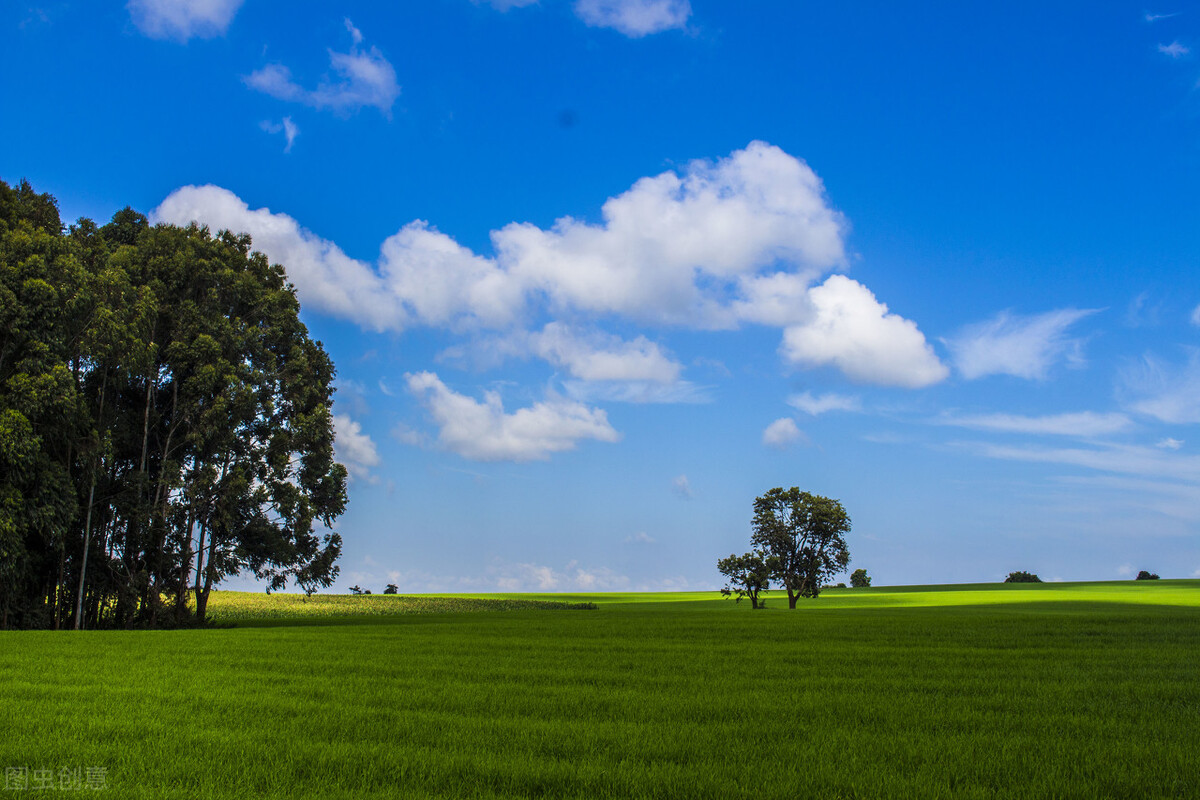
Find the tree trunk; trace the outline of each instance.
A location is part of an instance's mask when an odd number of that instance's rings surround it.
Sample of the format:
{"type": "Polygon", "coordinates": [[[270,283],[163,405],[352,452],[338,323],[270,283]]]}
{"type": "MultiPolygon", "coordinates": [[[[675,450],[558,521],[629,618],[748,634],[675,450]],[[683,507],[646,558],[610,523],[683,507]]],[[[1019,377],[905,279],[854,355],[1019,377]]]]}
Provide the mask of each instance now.
{"type": "Polygon", "coordinates": [[[795,609],[799,595],[797,592],[796,594],[790,586],[787,590],[788,594],[789,609],[795,609]]]}

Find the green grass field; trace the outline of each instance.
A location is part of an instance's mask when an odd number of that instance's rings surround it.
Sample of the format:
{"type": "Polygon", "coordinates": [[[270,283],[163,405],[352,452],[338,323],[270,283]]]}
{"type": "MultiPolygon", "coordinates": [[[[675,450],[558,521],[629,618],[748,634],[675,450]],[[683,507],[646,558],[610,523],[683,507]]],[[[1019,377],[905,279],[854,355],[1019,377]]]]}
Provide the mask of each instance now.
{"type": "MultiPolygon", "coordinates": [[[[212,614],[238,627],[175,632],[0,632],[0,767],[105,769],[105,796],[124,798],[663,797],[681,798],[1200,797],[1200,580],[1145,583],[993,585],[832,590],[791,613],[777,594],[762,613],[709,594],[493,595],[484,603],[461,597],[311,598],[213,593],[212,614]],[[596,610],[559,610],[530,605],[530,601],[595,602],[596,610]]],[[[55,790],[7,790],[0,797],[64,796],[55,790]]]]}

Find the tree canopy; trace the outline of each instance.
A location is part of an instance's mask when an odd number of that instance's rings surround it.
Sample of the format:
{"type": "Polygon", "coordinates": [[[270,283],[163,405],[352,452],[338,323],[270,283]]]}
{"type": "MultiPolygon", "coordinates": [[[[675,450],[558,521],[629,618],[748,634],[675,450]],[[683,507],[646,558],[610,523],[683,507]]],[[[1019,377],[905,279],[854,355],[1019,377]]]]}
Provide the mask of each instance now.
{"type": "Polygon", "coordinates": [[[249,236],[194,226],[150,225],[144,216],[126,207],[102,227],[84,218],[64,231],[55,200],[23,183],[14,188],[0,183],[0,627],[122,626],[180,624],[205,618],[208,593],[223,578],[248,571],[277,590],[291,582],[308,592],[333,583],[342,540],[328,528],[346,507],[346,470],[334,460],[331,408],[334,365],[299,319],[299,303],[282,267],[254,250],[249,236]]]}
{"type": "Polygon", "coordinates": [[[845,538],[851,527],[850,518],[839,501],[802,491],[794,487],[789,489],[775,488],[754,500],[752,543],[770,565],[772,579],[779,581],[787,591],[789,607],[794,609],[799,597],[817,597],[826,579],[845,570],[851,560],[845,538]]]}

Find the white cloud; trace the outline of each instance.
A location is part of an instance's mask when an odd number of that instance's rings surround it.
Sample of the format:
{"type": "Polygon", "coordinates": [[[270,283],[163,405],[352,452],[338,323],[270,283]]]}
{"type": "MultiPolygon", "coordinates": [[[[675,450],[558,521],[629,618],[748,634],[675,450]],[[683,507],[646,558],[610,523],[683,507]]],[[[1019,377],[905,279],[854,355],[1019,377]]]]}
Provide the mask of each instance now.
{"type": "Polygon", "coordinates": [[[693,497],[693,492],[688,477],[684,473],[672,479],[672,490],[679,496],[685,499],[689,499],[693,497]]]}
{"type": "Polygon", "coordinates": [[[365,107],[375,107],[389,119],[394,102],[400,93],[394,68],[375,46],[361,51],[362,34],[348,19],[344,21],[354,43],[347,54],[329,50],[330,66],[336,78],[322,80],[315,89],[306,89],[295,81],[289,68],[279,63],[269,64],[245,77],[244,81],[249,87],[284,101],[295,102],[345,115],[365,107]]]}
{"type": "Polygon", "coordinates": [[[805,324],[785,329],[781,352],[788,361],[807,366],[834,365],[855,381],[916,388],[942,381],[948,373],[914,323],[892,313],[864,286],[842,275],[834,275],[808,293],[815,309],[815,316],[805,324]]]}
{"type": "Polygon", "coordinates": [[[589,26],[613,28],[627,36],[635,38],[667,30],[684,28],[691,13],[690,0],[576,0],[575,9],[577,16],[589,26]]]}
{"type": "Polygon", "coordinates": [[[978,443],[973,445],[981,454],[992,458],[1077,466],[1102,472],[1162,478],[1191,484],[1200,483],[1200,457],[1168,453],[1154,448],[1125,445],[1107,445],[1095,448],[1049,448],[1029,446],[1008,446],[978,443]]]}
{"type": "Polygon", "coordinates": [[[529,224],[512,223],[491,235],[498,258],[508,271],[530,289],[544,292],[553,308],[619,314],[638,319],[697,328],[730,328],[741,318],[753,321],[753,311],[743,303],[735,308],[728,302],[739,280],[781,261],[812,274],[840,264],[844,257],[841,216],[827,205],[820,180],[805,163],[766,143],[756,142],[716,162],[692,161],[682,175],[670,172],[638,180],[630,190],[607,201],[602,208],[603,224],[593,225],[564,216],[548,231],[529,224]]]}
{"type": "Polygon", "coordinates": [[[1114,412],[1104,413],[1086,411],[1042,416],[1027,416],[1003,413],[944,417],[938,421],[942,424],[1000,432],[1091,437],[1100,436],[1119,432],[1129,428],[1133,423],[1126,415],[1114,412]]]}
{"type": "Polygon", "coordinates": [[[1190,49],[1176,40],[1167,45],[1159,44],[1158,49],[1159,52],[1174,59],[1178,59],[1189,54],[1190,49]]]}
{"type": "Polygon", "coordinates": [[[712,398],[708,387],[681,380],[670,383],[654,381],[592,381],[571,380],[563,382],[562,388],[566,395],[581,402],[616,402],[638,404],[697,404],[711,402],[712,398]]]}
{"type": "Polygon", "coordinates": [[[570,374],[585,381],[636,381],[670,383],[678,380],[683,366],[668,357],[658,345],[641,336],[631,341],[623,341],[617,337],[596,332],[584,335],[560,322],[551,322],[539,333],[531,335],[531,346],[534,353],[555,365],[567,369],[570,374]]]}
{"type": "Polygon", "coordinates": [[[285,153],[289,153],[295,139],[299,133],[299,129],[290,116],[285,116],[280,123],[276,123],[269,121],[264,121],[260,123],[260,127],[263,131],[273,134],[284,133],[286,140],[285,153]]]}
{"type": "Polygon", "coordinates": [[[827,202],[820,179],[804,162],[762,141],[715,161],[693,161],[680,170],[638,180],[629,190],[604,202],[599,224],[563,217],[548,229],[515,222],[491,233],[494,256],[478,255],[422,220],[410,222],[385,241],[375,265],[349,258],[336,245],[304,229],[290,215],[252,208],[231,192],[216,186],[185,186],[172,192],[152,214],[154,220],[184,225],[192,221],[251,234],[255,247],[285,266],[305,305],[381,331],[421,325],[463,331],[485,329],[509,332],[492,354],[494,358],[537,353],[585,383],[612,383],[608,390],[653,399],[705,393],[678,378],[682,368],[656,343],[642,335],[628,342],[587,327],[598,316],[709,331],[756,323],[785,328],[781,353],[795,365],[832,365],[859,381],[918,388],[944,379],[947,371],[914,323],[892,313],[862,285],[838,274],[813,287],[822,275],[844,263],[844,219],[827,202]],[[552,320],[540,333],[513,333],[544,314],[552,320]],[[564,317],[580,322],[569,327],[553,320],[564,317]]]}
{"type": "Polygon", "coordinates": [[[1193,310],[1190,315],[1189,320],[1192,325],[1200,327],[1200,305],[1197,305],[1193,310]]]}
{"type": "Polygon", "coordinates": [[[526,461],[547,459],[552,453],[573,450],[581,439],[592,439],[608,442],[618,441],[620,436],[610,425],[603,410],[589,408],[579,403],[555,398],[510,413],[505,413],[499,393],[487,391],[482,402],[452,391],[433,372],[406,374],[407,388],[422,401],[439,428],[437,443],[443,448],[470,460],[489,461],[526,461]]]}
{"type": "Polygon", "coordinates": [[[1082,363],[1082,341],[1065,336],[1067,329],[1076,322],[1098,310],[1066,308],[1030,316],[1020,316],[1002,312],[993,319],[964,327],[957,336],[945,342],[954,355],[956,368],[968,380],[995,374],[1006,374],[1028,379],[1044,379],[1051,366],[1063,358],[1077,364],[1082,363]]]}
{"type": "Polygon", "coordinates": [[[630,586],[629,578],[606,567],[581,567],[577,561],[570,561],[561,569],[531,562],[513,563],[497,562],[487,568],[487,579],[499,590],[505,592],[595,592],[629,590],[630,586]]]}
{"type": "Polygon", "coordinates": [[[1118,567],[1116,571],[1119,576],[1126,577],[1134,574],[1134,570],[1133,565],[1125,564],[1118,567]]]}
{"type": "Polygon", "coordinates": [[[1165,14],[1159,13],[1153,13],[1147,12],[1144,16],[1146,23],[1152,23],[1159,20],[1171,18],[1179,15],[1180,12],[1169,13],[1165,14]]]}
{"type": "Polygon", "coordinates": [[[652,544],[656,543],[656,540],[645,532],[640,532],[626,537],[622,542],[626,544],[652,544]]]}
{"type": "MultiPolygon", "coordinates": [[[[482,0],[494,8],[502,12],[505,12],[513,8],[518,8],[536,4],[539,0],[482,0]]],[[[481,0],[474,0],[478,4],[481,0]]]]}
{"type": "Polygon", "coordinates": [[[129,0],[126,6],[136,27],[143,33],[152,38],[185,41],[192,37],[210,38],[224,34],[244,0],[129,0]]]}
{"type": "Polygon", "coordinates": [[[335,434],[335,453],[339,462],[345,465],[351,479],[363,479],[373,483],[376,481],[370,470],[379,465],[380,459],[375,445],[370,436],[362,432],[361,424],[344,414],[334,414],[333,419],[335,434]]]}
{"type": "Polygon", "coordinates": [[[1127,406],[1134,411],[1173,424],[1200,424],[1200,350],[1192,349],[1187,364],[1179,366],[1168,365],[1151,356],[1147,356],[1135,366],[1123,370],[1122,377],[1126,394],[1133,399],[1127,406]]]}
{"type": "Polygon", "coordinates": [[[828,393],[816,396],[807,391],[788,398],[787,403],[797,409],[815,417],[829,411],[861,411],[861,399],[855,396],[841,395],[834,393],[828,393]]]}
{"type": "Polygon", "coordinates": [[[804,435],[792,418],[786,417],[775,420],[764,429],[762,436],[762,443],[766,446],[782,450],[804,439],[804,435]]]}
{"type": "Polygon", "coordinates": [[[1176,451],[1182,448],[1185,441],[1169,437],[1167,437],[1157,442],[1156,447],[1163,449],[1176,451]]]}

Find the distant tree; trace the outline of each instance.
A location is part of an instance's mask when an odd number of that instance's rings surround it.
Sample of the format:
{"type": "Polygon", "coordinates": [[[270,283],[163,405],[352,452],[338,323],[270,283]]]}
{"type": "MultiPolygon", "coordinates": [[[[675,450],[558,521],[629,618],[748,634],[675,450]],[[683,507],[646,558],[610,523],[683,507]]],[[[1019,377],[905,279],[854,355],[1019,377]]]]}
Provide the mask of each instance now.
{"type": "Polygon", "coordinates": [[[364,590],[359,587],[358,585],[354,585],[349,588],[350,593],[353,595],[360,595],[364,594],[364,590]]]}
{"type": "Polygon", "coordinates": [[[364,589],[361,593],[365,595],[371,595],[372,593],[373,592],[369,589],[364,589]]]}
{"type": "Polygon", "coordinates": [[[1135,580],[1159,580],[1160,576],[1158,574],[1149,572],[1145,570],[1141,570],[1136,576],[1135,580]]]}
{"type": "Polygon", "coordinates": [[[850,577],[850,586],[856,588],[865,588],[871,586],[871,579],[864,568],[859,568],[852,573],[850,577]]]}
{"type": "Polygon", "coordinates": [[[1016,571],[1009,574],[1004,581],[1004,583],[1042,583],[1041,579],[1035,574],[1023,571],[1016,571]]]}
{"type": "Polygon", "coordinates": [[[387,584],[383,594],[388,595],[394,595],[398,593],[398,586],[393,583],[387,584]]]}
{"type": "Polygon", "coordinates": [[[765,598],[760,599],[760,595],[769,591],[770,568],[760,553],[749,552],[740,556],[732,554],[727,558],[719,560],[717,564],[718,571],[728,579],[727,585],[721,589],[721,595],[728,597],[733,596],[737,603],[744,597],[750,600],[752,609],[765,608],[765,598]]]}
{"type": "Polygon", "coordinates": [[[817,597],[825,579],[844,570],[851,561],[845,538],[851,527],[850,519],[839,501],[801,491],[793,486],[789,489],[775,488],[754,500],[754,510],[752,544],[762,553],[770,567],[770,577],[782,583],[788,594],[789,608],[794,609],[799,597],[817,597]]]}

